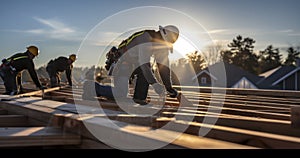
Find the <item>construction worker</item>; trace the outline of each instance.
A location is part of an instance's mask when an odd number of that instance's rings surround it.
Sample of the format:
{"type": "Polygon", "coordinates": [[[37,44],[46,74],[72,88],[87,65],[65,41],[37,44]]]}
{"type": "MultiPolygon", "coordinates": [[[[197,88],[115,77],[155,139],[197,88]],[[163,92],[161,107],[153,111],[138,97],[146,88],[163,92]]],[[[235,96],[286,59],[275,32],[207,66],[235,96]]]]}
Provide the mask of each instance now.
{"type": "MultiPolygon", "coordinates": [[[[132,35],[121,43],[118,47],[118,54],[122,54],[121,56],[115,64],[112,74],[114,77],[114,87],[113,91],[115,98],[120,98],[127,97],[128,91],[128,79],[132,77],[132,74],[136,79],[136,84],[134,90],[133,101],[138,104],[143,105],[148,104],[147,99],[149,84],[154,88],[155,92],[161,96],[165,96],[165,90],[168,92],[169,96],[174,98],[178,96],[178,92],[172,87],[169,65],[169,61],[168,57],[169,53],[173,51],[173,45],[177,40],[179,35],[179,31],[177,27],[173,25],[168,25],[164,27],[160,26],[158,31],[154,30],[145,30],[137,32],[132,35]],[[163,83],[163,85],[159,83],[154,74],[150,62],[152,57],[157,65],[158,71],[163,83]]],[[[110,61],[109,59],[106,61],[110,61]]]]}
{"type": "Polygon", "coordinates": [[[73,61],[74,63],[77,58],[78,57],[74,54],[72,54],[67,57],[61,56],[53,60],[50,60],[47,65],[46,68],[46,70],[50,78],[50,86],[53,87],[57,87],[61,86],[60,83],[61,79],[60,78],[61,72],[65,72],[68,81],[68,85],[71,86],[72,86],[72,80],[71,76],[73,65],[73,61]]]}
{"type": "Polygon", "coordinates": [[[101,85],[99,81],[100,81],[105,78],[98,76],[97,76],[95,82],[95,67],[90,68],[85,74],[85,80],[83,84],[83,92],[82,99],[85,100],[96,100],[96,97],[104,97],[111,100],[114,100],[114,98],[112,90],[113,87],[112,87],[108,85],[101,85]],[[98,77],[98,81],[97,79],[98,77]]]}
{"type": "Polygon", "coordinates": [[[15,95],[21,93],[22,93],[22,88],[21,79],[23,70],[27,69],[32,79],[35,84],[39,89],[45,88],[41,85],[36,72],[35,70],[35,66],[33,60],[39,53],[39,49],[35,46],[31,45],[33,46],[28,46],[26,52],[22,53],[19,53],[15,54],[8,58],[2,60],[2,64],[0,68],[0,75],[4,83],[6,91],[4,94],[9,95],[15,95]]]}

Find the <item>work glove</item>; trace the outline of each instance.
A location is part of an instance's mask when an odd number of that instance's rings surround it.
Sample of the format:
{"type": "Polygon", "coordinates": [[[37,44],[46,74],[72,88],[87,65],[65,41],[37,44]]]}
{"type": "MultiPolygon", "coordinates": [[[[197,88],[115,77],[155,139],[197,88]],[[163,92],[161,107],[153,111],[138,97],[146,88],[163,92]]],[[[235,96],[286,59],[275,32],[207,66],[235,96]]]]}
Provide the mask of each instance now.
{"type": "Polygon", "coordinates": [[[169,88],[171,89],[167,89],[167,91],[168,95],[172,98],[177,98],[178,94],[177,90],[173,88],[169,88]]]}
{"type": "Polygon", "coordinates": [[[161,96],[165,94],[165,91],[164,86],[158,83],[154,83],[153,85],[152,83],[152,86],[157,94],[161,96]]]}

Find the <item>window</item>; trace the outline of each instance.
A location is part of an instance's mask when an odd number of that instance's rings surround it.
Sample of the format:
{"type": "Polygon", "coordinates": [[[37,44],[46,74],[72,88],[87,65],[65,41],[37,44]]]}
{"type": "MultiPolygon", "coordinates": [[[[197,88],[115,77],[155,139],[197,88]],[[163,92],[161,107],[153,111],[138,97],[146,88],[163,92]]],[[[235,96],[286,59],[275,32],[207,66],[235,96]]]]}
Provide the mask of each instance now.
{"type": "Polygon", "coordinates": [[[207,78],[205,77],[201,77],[201,84],[207,84],[207,78]]]}

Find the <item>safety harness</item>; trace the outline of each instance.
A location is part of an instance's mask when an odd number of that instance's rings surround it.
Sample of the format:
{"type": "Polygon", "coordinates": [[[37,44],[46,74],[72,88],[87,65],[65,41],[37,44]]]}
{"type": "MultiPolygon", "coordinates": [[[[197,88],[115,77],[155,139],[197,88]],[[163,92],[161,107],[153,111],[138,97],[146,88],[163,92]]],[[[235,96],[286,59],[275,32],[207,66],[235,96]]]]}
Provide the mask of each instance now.
{"type": "Polygon", "coordinates": [[[12,65],[14,61],[21,59],[28,58],[28,56],[18,56],[20,57],[11,58],[13,57],[6,59],[4,59],[3,58],[2,63],[0,67],[0,68],[4,67],[8,67],[12,70],[10,71],[16,71],[16,70],[12,65]]]}
{"type": "Polygon", "coordinates": [[[137,37],[142,35],[146,32],[150,34],[151,37],[155,37],[154,36],[155,31],[153,30],[142,30],[144,31],[140,31],[133,34],[128,38],[124,40],[119,44],[118,48],[114,46],[112,47],[106,55],[107,61],[106,59],[105,66],[106,70],[110,71],[112,69],[112,65],[116,63],[123,54],[127,52],[128,48],[127,46],[131,43],[131,41],[135,39],[137,37]]]}

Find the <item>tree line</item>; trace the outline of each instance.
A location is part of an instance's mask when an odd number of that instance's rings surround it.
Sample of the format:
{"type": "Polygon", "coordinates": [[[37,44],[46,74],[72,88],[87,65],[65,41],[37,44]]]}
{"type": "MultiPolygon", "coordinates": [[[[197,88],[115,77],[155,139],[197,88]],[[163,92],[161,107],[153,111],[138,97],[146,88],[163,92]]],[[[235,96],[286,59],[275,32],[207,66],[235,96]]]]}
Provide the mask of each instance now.
{"type": "Polygon", "coordinates": [[[219,42],[215,45],[208,46],[205,52],[201,53],[197,51],[189,53],[186,59],[178,59],[177,63],[187,63],[191,65],[194,69],[197,72],[202,69],[209,65],[211,65],[219,61],[227,62],[227,63],[235,65],[245,70],[254,74],[260,74],[275,68],[279,66],[288,65],[296,65],[296,61],[300,58],[300,47],[290,47],[286,50],[287,54],[286,58],[284,59],[281,53],[278,48],[273,47],[273,45],[268,45],[265,49],[260,51],[257,53],[254,52],[254,46],[255,40],[249,37],[244,38],[240,35],[239,35],[231,41],[227,46],[228,48],[223,49],[221,44],[219,42]]]}

